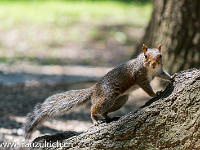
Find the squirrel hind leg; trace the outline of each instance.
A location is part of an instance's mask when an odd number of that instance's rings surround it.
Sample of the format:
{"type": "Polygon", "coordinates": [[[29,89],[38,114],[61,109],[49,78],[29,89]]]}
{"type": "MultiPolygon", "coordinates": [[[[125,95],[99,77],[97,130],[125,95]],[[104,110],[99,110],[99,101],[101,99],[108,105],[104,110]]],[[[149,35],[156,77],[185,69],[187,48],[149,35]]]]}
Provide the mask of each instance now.
{"type": "Polygon", "coordinates": [[[106,115],[108,114],[106,113],[102,114],[102,116],[106,119],[104,120],[99,120],[97,116],[97,114],[95,110],[95,107],[92,107],[91,112],[91,117],[93,122],[95,126],[102,123],[107,122],[108,122],[112,119],[106,115]]]}
{"type": "Polygon", "coordinates": [[[110,120],[110,118],[106,115],[108,114],[108,110],[113,106],[117,97],[117,95],[112,94],[110,95],[105,98],[106,97],[98,99],[98,101],[94,102],[91,109],[91,117],[94,123],[94,124],[98,124],[98,120],[97,116],[98,114],[102,115],[105,119],[106,120],[110,120]]]}
{"type": "Polygon", "coordinates": [[[93,106],[92,105],[91,112],[91,117],[94,124],[95,125],[99,124],[98,123],[98,119],[95,107],[93,106]]]}
{"type": "Polygon", "coordinates": [[[108,112],[106,112],[102,114],[102,117],[107,121],[105,122],[109,122],[113,119],[108,116],[108,112]]]}
{"type": "Polygon", "coordinates": [[[95,105],[93,105],[93,107],[91,109],[91,117],[94,124],[95,125],[96,125],[106,122],[111,122],[112,118],[111,118],[107,116],[108,112],[101,114],[102,116],[105,120],[99,120],[97,116],[98,112],[97,114],[97,109],[95,109],[95,105]]]}

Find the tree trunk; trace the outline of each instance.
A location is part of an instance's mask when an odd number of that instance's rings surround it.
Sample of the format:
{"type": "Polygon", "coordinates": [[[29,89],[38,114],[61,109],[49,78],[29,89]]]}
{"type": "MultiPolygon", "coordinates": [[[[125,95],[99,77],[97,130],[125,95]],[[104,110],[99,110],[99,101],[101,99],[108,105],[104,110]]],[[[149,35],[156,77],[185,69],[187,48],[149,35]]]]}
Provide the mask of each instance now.
{"type": "MultiPolygon", "coordinates": [[[[34,143],[38,143],[51,142],[55,143],[57,141],[65,143],[65,149],[80,149],[80,148],[87,149],[133,149],[137,150],[164,149],[174,149],[189,150],[200,149],[200,70],[195,69],[191,69],[175,74],[173,81],[169,83],[165,90],[158,96],[148,101],[145,105],[134,112],[132,112],[122,117],[118,121],[114,121],[110,123],[103,123],[97,126],[93,126],[86,132],[78,135],[75,133],[70,133],[66,132],[51,136],[46,136],[40,137],[34,140],[34,143]]],[[[64,149],[60,147],[56,148],[55,147],[51,149],[64,149]]]]}
{"type": "Polygon", "coordinates": [[[161,43],[163,48],[163,54],[165,62],[164,65],[166,69],[169,73],[174,73],[182,70],[187,69],[194,67],[200,68],[200,8],[200,0],[153,0],[153,11],[151,19],[147,28],[146,29],[145,34],[141,42],[137,47],[137,51],[134,55],[142,51],[141,50],[142,44],[145,43],[149,47],[157,47],[157,45],[161,43]]]}

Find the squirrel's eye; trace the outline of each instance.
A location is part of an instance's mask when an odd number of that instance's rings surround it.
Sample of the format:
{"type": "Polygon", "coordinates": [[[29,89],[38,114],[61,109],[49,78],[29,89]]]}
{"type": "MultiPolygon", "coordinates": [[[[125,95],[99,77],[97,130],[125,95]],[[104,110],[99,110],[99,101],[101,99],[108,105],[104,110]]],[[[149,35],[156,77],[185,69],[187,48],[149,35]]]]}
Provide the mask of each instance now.
{"type": "Polygon", "coordinates": [[[146,60],[147,59],[147,55],[145,55],[146,60]]]}
{"type": "Polygon", "coordinates": [[[160,55],[160,58],[162,58],[162,55],[160,55]]]}

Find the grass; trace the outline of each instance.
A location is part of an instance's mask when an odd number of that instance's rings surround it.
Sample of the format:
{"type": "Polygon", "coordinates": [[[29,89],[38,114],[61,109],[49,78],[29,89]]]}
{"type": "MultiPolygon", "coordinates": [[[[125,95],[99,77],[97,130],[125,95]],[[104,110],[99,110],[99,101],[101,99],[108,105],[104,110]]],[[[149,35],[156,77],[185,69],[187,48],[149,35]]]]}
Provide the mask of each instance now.
{"type": "Polygon", "coordinates": [[[152,3],[140,3],[136,2],[128,3],[116,1],[72,1],[50,0],[23,0],[19,1],[15,0],[6,0],[8,1],[0,0],[0,18],[1,22],[0,27],[0,40],[0,62],[13,64],[13,63],[26,61],[33,63],[38,62],[38,64],[53,64],[58,65],[75,64],[100,65],[105,64],[104,65],[116,63],[116,64],[128,59],[124,57],[131,55],[134,46],[139,40],[141,38],[142,32],[141,28],[144,28],[147,24],[150,18],[152,10],[152,3]]]}
{"type": "Polygon", "coordinates": [[[147,19],[148,21],[152,10],[151,4],[147,3],[143,4],[135,3],[126,3],[110,1],[99,1],[97,2],[85,1],[30,1],[0,1],[0,19],[5,21],[0,23],[5,27],[9,27],[21,23],[26,23],[28,22],[41,25],[46,24],[53,23],[57,25],[62,26],[70,25],[71,23],[81,21],[96,20],[109,18],[112,21],[132,21],[137,22],[138,25],[143,24],[147,19]]]}

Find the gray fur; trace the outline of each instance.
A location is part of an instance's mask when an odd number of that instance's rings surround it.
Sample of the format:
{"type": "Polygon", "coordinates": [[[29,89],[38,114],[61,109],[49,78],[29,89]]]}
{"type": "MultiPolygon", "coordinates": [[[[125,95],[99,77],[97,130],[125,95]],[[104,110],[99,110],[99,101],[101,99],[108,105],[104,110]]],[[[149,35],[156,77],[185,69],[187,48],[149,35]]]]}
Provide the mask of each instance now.
{"type": "Polygon", "coordinates": [[[86,103],[86,102],[90,100],[90,95],[91,97],[93,87],[90,87],[92,88],[77,90],[73,90],[54,95],[49,97],[45,100],[43,104],[37,104],[33,112],[28,114],[27,117],[27,121],[24,125],[23,127],[25,132],[25,138],[29,139],[36,128],[42,124],[45,119],[60,115],[65,113],[71,109],[79,106],[86,103]]]}

